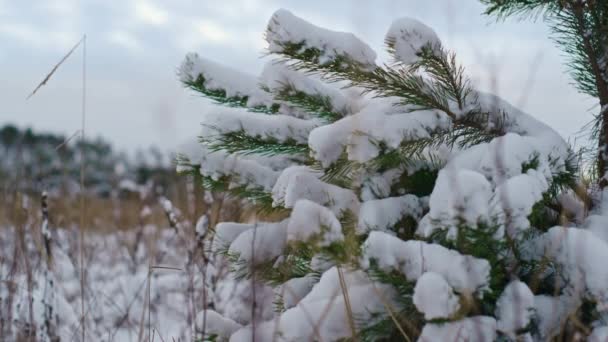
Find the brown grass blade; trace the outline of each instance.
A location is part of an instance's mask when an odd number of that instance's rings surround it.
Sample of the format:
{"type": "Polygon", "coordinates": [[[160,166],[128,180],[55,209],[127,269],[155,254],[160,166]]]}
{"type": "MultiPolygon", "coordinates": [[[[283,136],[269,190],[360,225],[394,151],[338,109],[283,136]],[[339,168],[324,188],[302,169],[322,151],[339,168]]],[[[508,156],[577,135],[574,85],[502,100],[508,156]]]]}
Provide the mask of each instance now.
{"type": "Polygon", "coordinates": [[[26,100],[27,100],[33,96],[42,86],[46,85],[52,76],[58,69],[72,54],[81,44],[84,40],[84,35],[72,48],[51,70],[47,75],[36,87],[27,97],[26,100]]]}

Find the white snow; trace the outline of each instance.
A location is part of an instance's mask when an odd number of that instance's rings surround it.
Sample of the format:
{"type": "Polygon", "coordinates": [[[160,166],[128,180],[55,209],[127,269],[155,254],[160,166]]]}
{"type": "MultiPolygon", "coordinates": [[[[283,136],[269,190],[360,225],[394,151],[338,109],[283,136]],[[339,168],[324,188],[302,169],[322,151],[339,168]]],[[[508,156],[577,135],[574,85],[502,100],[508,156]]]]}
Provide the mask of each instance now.
{"type": "Polygon", "coordinates": [[[201,238],[205,236],[209,227],[209,220],[208,215],[204,214],[197,221],[195,228],[195,232],[198,238],[201,238]]]}
{"type": "Polygon", "coordinates": [[[245,261],[249,263],[257,263],[269,260],[282,254],[284,248],[286,243],[288,219],[277,223],[266,223],[262,222],[253,224],[253,227],[239,234],[235,240],[230,244],[229,252],[234,253],[239,256],[239,260],[245,261]]]}
{"type": "Polygon", "coordinates": [[[448,318],[454,314],[460,307],[458,296],[455,295],[452,289],[443,276],[433,272],[425,272],[418,280],[414,289],[413,302],[418,310],[423,313],[426,320],[430,320],[442,318],[448,318]]]}
{"type": "Polygon", "coordinates": [[[423,236],[430,236],[435,229],[440,228],[449,229],[448,236],[455,237],[458,225],[462,223],[475,227],[479,223],[489,222],[490,206],[492,195],[492,187],[489,181],[480,173],[464,169],[454,169],[446,167],[439,172],[434,188],[429,200],[430,211],[419,224],[418,233],[423,236]]]}
{"type": "Polygon", "coordinates": [[[517,332],[525,328],[529,325],[531,319],[534,314],[535,306],[535,300],[534,295],[525,283],[518,280],[514,280],[507,285],[497,302],[496,315],[498,320],[497,325],[497,329],[516,340],[517,332]]]}
{"type": "Polygon", "coordinates": [[[240,97],[249,96],[247,106],[270,105],[270,96],[261,90],[255,77],[239,71],[230,68],[202,57],[195,53],[191,53],[186,56],[179,70],[179,75],[182,82],[196,81],[200,75],[205,78],[204,85],[208,90],[224,90],[228,97],[240,97]]]}
{"type": "Polygon", "coordinates": [[[426,46],[431,48],[435,53],[439,53],[441,43],[434,30],[416,19],[404,17],[393,21],[386,35],[386,42],[392,45],[394,50],[394,57],[399,61],[405,64],[413,64],[418,60],[421,49],[426,46]]]}
{"type": "Polygon", "coordinates": [[[215,233],[213,239],[213,251],[218,252],[222,250],[227,250],[231,243],[243,232],[254,228],[253,224],[238,223],[230,222],[221,222],[216,225],[215,229],[215,233]]]}
{"type": "Polygon", "coordinates": [[[255,115],[237,108],[224,108],[220,110],[206,111],[203,115],[203,127],[201,135],[204,138],[210,138],[218,134],[244,131],[250,137],[273,138],[280,142],[284,142],[288,140],[293,140],[299,143],[307,143],[309,132],[318,124],[313,120],[305,120],[285,115],[265,115],[263,114],[255,115]]]}
{"type": "Polygon", "coordinates": [[[305,199],[296,201],[287,226],[287,241],[308,241],[311,239],[320,238],[320,246],[328,246],[333,242],[343,240],[342,228],[340,223],[334,214],[327,208],[309,200],[305,199]]]}
{"type": "Polygon", "coordinates": [[[303,44],[303,49],[314,48],[320,50],[319,64],[324,64],[332,62],[337,57],[344,56],[360,64],[365,67],[372,67],[375,65],[376,53],[365,43],[351,33],[333,31],[318,27],[294,15],[290,12],[284,9],[280,9],[274,13],[268,24],[266,38],[269,44],[269,51],[275,53],[279,53],[283,51],[286,43],[303,44]]]}
{"type": "Polygon", "coordinates": [[[312,130],[308,139],[308,143],[316,160],[320,161],[325,168],[337,160],[346,147],[349,160],[365,162],[377,157],[380,151],[377,142],[384,142],[389,148],[397,148],[404,141],[428,138],[432,132],[449,128],[451,124],[447,116],[443,113],[432,111],[420,111],[409,113],[387,115],[376,106],[369,106],[364,108],[356,114],[346,117],[332,124],[318,127],[312,130]]]}
{"type": "Polygon", "coordinates": [[[281,205],[287,208],[292,208],[299,199],[307,199],[321,205],[329,207],[336,216],[341,216],[346,210],[356,214],[359,210],[359,200],[353,191],[330,184],[324,182],[319,179],[320,174],[304,166],[293,166],[284,170],[279,177],[272,191],[273,205],[281,205]]]}
{"type": "Polygon", "coordinates": [[[553,227],[536,241],[535,258],[547,257],[560,266],[561,275],[567,282],[568,291],[575,296],[580,296],[584,294],[594,299],[599,307],[608,307],[608,269],[605,264],[605,260],[608,260],[608,243],[598,238],[590,231],[576,228],[553,227]]]}
{"type": "Polygon", "coordinates": [[[369,269],[371,260],[376,261],[379,268],[387,271],[397,270],[403,273],[408,280],[416,280],[423,274],[430,271],[442,275],[446,280],[456,291],[461,292],[473,293],[479,291],[483,292],[487,287],[489,279],[490,266],[487,260],[461,255],[457,252],[436,244],[429,244],[422,241],[414,240],[404,241],[394,236],[382,232],[372,231],[363,246],[362,268],[369,269]]]}
{"type": "Polygon", "coordinates": [[[588,336],[587,341],[590,342],[603,342],[608,341],[608,326],[604,326],[593,329],[592,333],[588,336]]]}
{"type": "Polygon", "coordinates": [[[249,187],[258,186],[268,191],[273,187],[279,175],[279,173],[261,164],[254,160],[245,158],[232,154],[228,154],[222,151],[212,152],[206,150],[201,154],[199,162],[201,175],[210,177],[213,179],[218,180],[225,176],[229,176],[232,183],[241,185],[245,185],[249,187]]]}
{"type": "MultiPolygon", "coordinates": [[[[348,96],[341,90],[331,85],[323,82],[313,75],[306,75],[295,70],[285,63],[280,63],[276,61],[268,61],[265,66],[260,77],[260,83],[264,84],[268,89],[272,93],[280,92],[287,88],[291,90],[296,90],[312,96],[320,96],[329,99],[333,111],[340,114],[345,115],[352,113],[357,102],[357,99],[348,96]]],[[[294,115],[298,113],[294,110],[285,110],[286,114],[294,115]]],[[[302,118],[311,119],[310,115],[302,118]]],[[[284,105],[290,105],[287,101],[284,105]]]]}
{"type": "Polygon", "coordinates": [[[544,192],[548,190],[549,186],[546,179],[540,173],[532,169],[525,174],[518,175],[508,179],[497,187],[492,203],[494,216],[500,222],[509,225],[512,230],[508,232],[510,236],[516,231],[529,228],[530,224],[527,218],[531,214],[534,204],[542,200],[544,192]]]}
{"type": "Polygon", "coordinates": [[[282,297],[284,307],[287,309],[291,308],[298,304],[311,290],[314,285],[318,280],[313,276],[308,276],[297,278],[293,278],[282,284],[276,292],[282,297]]]}
{"type": "MultiPolygon", "coordinates": [[[[314,285],[311,292],[294,307],[287,310],[274,319],[256,325],[255,336],[255,341],[292,341],[297,340],[306,341],[313,340],[332,341],[353,336],[348,321],[348,314],[345,304],[343,291],[340,285],[338,271],[335,267],[324,273],[318,283],[314,285]]],[[[377,297],[381,294],[386,302],[393,303],[395,294],[393,290],[383,285],[372,283],[362,271],[350,271],[344,270],[343,275],[353,316],[364,321],[371,319],[372,313],[383,313],[386,309],[377,297]]],[[[249,326],[238,331],[231,337],[230,341],[252,341],[253,329],[249,326]]]]}
{"type": "Polygon", "coordinates": [[[358,227],[358,233],[362,234],[372,230],[391,231],[395,224],[406,216],[410,216],[417,220],[422,216],[423,208],[422,201],[417,197],[413,195],[406,195],[399,197],[391,197],[383,199],[363,202],[360,209],[358,227]]]}
{"type": "Polygon", "coordinates": [[[215,335],[222,340],[227,339],[237,330],[241,328],[242,326],[230,319],[224,317],[212,310],[208,309],[209,310],[203,310],[198,313],[196,317],[196,330],[207,335],[215,335]]]}
{"type": "Polygon", "coordinates": [[[538,295],[534,297],[534,303],[539,334],[542,340],[549,340],[560,333],[564,323],[572,312],[571,311],[578,307],[579,303],[573,301],[571,297],[564,295],[557,297],[542,295],[538,295]]]}
{"type": "Polygon", "coordinates": [[[485,316],[477,316],[465,318],[456,322],[436,323],[427,323],[424,327],[421,335],[418,340],[420,342],[446,341],[455,342],[467,342],[471,341],[482,342],[493,342],[496,338],[496,322],[494,318],[485,316]]]}

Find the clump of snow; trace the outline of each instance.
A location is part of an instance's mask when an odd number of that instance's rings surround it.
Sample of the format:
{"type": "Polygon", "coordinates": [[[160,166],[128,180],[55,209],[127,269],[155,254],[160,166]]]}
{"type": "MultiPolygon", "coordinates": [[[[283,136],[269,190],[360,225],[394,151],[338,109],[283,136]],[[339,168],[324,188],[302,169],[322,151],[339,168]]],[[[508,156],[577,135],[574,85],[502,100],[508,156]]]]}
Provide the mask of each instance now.
{"type": "Polygon", "coordinates": [[[283,300],[284,308],[288,309],[293,307],[299,303],[310,291],[314,285],[318,280],[315,276],[308,275],[308,276],[297,278],[293,278],[281,285],[277,291],[283,300]]]}
{"type": "Polygon", "coordinates": [[[208,309],[199,312],[196,316],[196,327],[197,331],[203,332],[207,335],[216,335],[221,340],[227,340],[234,332],[242,327],[241,325],[230,319],[224,317],[215,311],[208,309]]]}
{"type": "Polygon", "coordinates": [[[424,327],[418,341],[439,341],[462,342],[474,341],[479,342],[493,342],[496,338],[496,322],[494,318],[485,316],[478,316],[474,317],[469,317],[455,322],[437,323],[427,323],[424,327]]]}
{"type": "Polygon", "coordinates": [[[443,276],[433,272],[425,272],[418,280],[414,289],[413,302],[418,310],[423,313],[426,320],[445,318],[449,318],[460,308],[459,299],[454,293],[452,289],[443,276]]]}
{"type": "Polygon", "coordinates": [[[536,241],[535,258],[539,259],[546,257],[560,266],[561,275],[566,281],[570,293],[580,296],[585,294],[594,299],[599,307],[608,307],[608,270],[604,262],[608,259],[608,243],[598,238],[591,232],[583,229],[559,227],[553,227],[536,241]]]}
{"type": "Polygon", "coordinates": [[[403,273],[408,280],[416,280],[426,272],[434,272],[443,276],[451,287],[457,291],[471,293],[485,290],[488,286],[490,266],[487,260],[464,255],[437,244],[431,244],[415,240],[404,241],[394,236],[382,232],[372,231],[363,246],[363,253],[362,268],[368,269],[372,260],[376,262],[378,267],[384,270],[397,270],[403,273]]]}
{"type": "Polygon", "coordinates": [[[380,152],[378,142],[384,142],[389,148],[397,148],[405,141],[429,138],[431,133],[440,130],[446,130],[452,125],[446,114],[434,111],[420,111],[409,113],[394,114],[388,115],[375,106],[370,106],[364,108],[356,114],[343,118],[329,125],[320,126],[312,130],[308,139],[308,143],[316,160],[320,161],[325,168],[337,160],[346,147],[349,160],[364,162],[368,161],[378,156],[380,152]]]}
{"type": "Polygon", "coordinates": [[[434,30],[416,19],[404,17],[393,21],[386,35],[386,42],[394,51],[394,57],[399,61],[405,64],[412,64],[418,61],[422,48],[429,47],[435,53],[439,53],[441,43],[437,35],[434,30]]]}
{"type": "Polygon", "coordinates": [[[245,131],[248,136],[266,138],[273,138],[280,142],[284,142],[288,140],[293,140],[299,143],[307,143],[309,132],[318,124],[313,120],[305,120],[286,115],[251,115],[251,113],[235,108],[225,108],[221,110],[208,111],[203,114],[203,129],[201,135],[204,138],[208,139],[218,134],[245,131]]]}
{"type": "Polygon", "coordinates": [[[198,238],[202,238],[202,237],[206,236],[208,228],[209,228],[209,220],[208,215],[204,214],[197,220],[197,222],[195,228],[195,232],[198,238]]]}
{"type": "Polygon", "coordinates": [[[358,213],[360,203],[355,193],[351,190],[342,188],[332,184],[325,183],[319,179],[321,174],[303,166],[295,166],[287,168],[283,171],[276,182],[272,191],[273,205],[281,205],[287,208],[292,208],[299,199],[307,199],[321,205],[329,207],[335,215],[340,216],[346,211],[350,211],[353,213],[358,213]]]}
{"type": "MultiPolygon", "coordinates": [[[[313,286],[312,291],[295,306],[287,310],[272,320],[256,324],[254,337],[251,325],[238,331],[231,337],[231,341],[249,341],[253,339],[261,341],[291,341],[298,340],[307,341],[311,340],[332,341],[352,337],[352,331],[348,323],[349,315],[345,304],[343,291],[340,285],[338,268],[334,267],[323,273],[318,283],[313,286]]],[[[382,295],[387,303],[394,303],[395,297],[394,290],[384,285],[372,283],[363,271],[350,271],[344,270],[343,275],[353,316],[364,321],[372,319],[373,314],[384,313],[386,309],[377,296],[382,295]]]]}
{"type": "MultiPolygon", "coordinates": [[[[281,92],[288,88],[290,92],[297,91],[302,92],[308,95],[322,97],[328,100],[333,111],[345,115],[352,112],[356,104],[356,99],[346,96],[343,91],[321,81],[312,75],[305,75],[290,68],[289,65],[275,61],[269,61],[265,66],[260,77],[260,82],[265,85],[271,93],[281,92]]],[[[296,110],[289,110],[285,114],[297,114],[296,110]]],[[[310,116],[304,117],[310,119],[310,116]]]]}
{"type": "Polygon", "coordinates": [[[525,328],[529,325],[535,309],[535,300],[534,295],[525,283],[518,280],[514,280],[507,285],[497,302],[496,315],[498,320],[497,329],[512,338],[515,339],[519,331],[525,328]]]}
{"type": "Polygon", "coordinates": [[[309,241],[311,238],[320,237],[320,246],[328,246],[333,242],[343,240],[342,228],[340,223],[334,214],[327,208],[309,200],[305,199],[301,199],[296,202],[292,211],[287,228],[287,241],[309,241]]]}
{"type": "Polygon", "coordinates": [[[492,196],[492,187],[489,181],[480,173],[464,169],[452,169],[447,167],[439,172],[434,188],[429,200],[430,211],[420,223],[418,233],[423,236],[429,236],[439,226],[449,229],[448,236],[455,236],[458,224],[463,223],[474,226],[481,222],[489,222],[490,203],[492,196]]]}
{"type": "Polygon", "coordinates": [[[273,187],[279,175],[279,173],[253,160],[226,153],[222,151],[212,152],[205,150],[200,156],[199,162],[201,175],[210,177],[213,179],[218,180],[225,176],[231,176],[231,182],[242,185],[250,186],[258,186],[268,191],[273,187]]]}
{"type": "Polygon", "coordinates": [[[578,308],[579,304],[570,297],[566,295],[556,297],[544,295],[538,295],[534,297],[534,307],[535,307],[538,332],[541,339],[546,341],[551,339],[560,333],[563,325],[574,308],[578,308]]]}
{"type": "Polygon", "coordinates": [[[282,254],[284,248],[286,243],[288,219],[277,223],[259,223],[253,224],[253,227],[239,234],[235,240],[230,244],[229,252],[239,256],[239,260],[245,261],[249,263],[257,263],[269,260],[282,254]]]}
{"type": "Polygon", "coordinates": [[[584,228],[592,232],[599,238],[608,243],[608,199],[608,189],[601,192],[600,196],[602,197],[602,201],[600,205],[587,217],[583,225],[584,228]]]}
{"type": "Polygon", "coordinates": [[[195,53],[189,53],[186,57],[179,69],[179,77],[182,82],[192,82],[197,81],[200,77],[204,77],[204,86],[210,90],[222,90],[226,92],[226,96],[231,97],[248,97],[247,106],[267,105],[271,103],[269,95],[261,90],[255,77],[242,72],[238,71],[201,57],[195,53]]]}
{"type": "Polygon", "coordinates": [[[417,220],[422,216],[423,210],[422,201],[417,197],[413,195],[406,195],[399,197],[391,197],[383,199],[363,202],[360,209],[358,227],[358,233],[362,234],[372,230],[391,231],[395,224],[406,216],[410,216],[417,220]]]}
{"type": "Polygon", "coordinates": [[[543,198],[543,193],[548,190],[549,185],[545,177],[536,170],[532,169],[526,173],[512,177],[505,181],[496,188],[494,197],[492,201],[493,210],[497,219],[502,223],[508,224],[510,229],[509,235],[513,235],[515,230],[521,230],[529,228],[530,224],[527,217],[532,213],[533,206],[543,198]]]}
{"type": "Polygon", "coordinates": [[[601,342],[608,341],[608,326],[604,326],[593,329],[592,333],[588,336],[587,341],[590,342],[601,342]]]}
{"type": "Polygon", "coordinates": [[[216,225],[215,229],[215,233],[213,239],[213,252],[218,252],[227,249],[234,240],[243,232],[254,228],[254,224],[250,224],[229,222],[221,222],[216,225]]]}
{"type": "Polygon", "coordinates": [[[296,44],[303,44],[303,50],[311,48],[318,49],[321,54],[319,57],[319,64],[325,64],[330,63],[340,56],[346,57],[366,67],[371,67],[375,66],[376,53],[365,43],[351,33],[333,31],[316,26],[294,15],[290,12],[284,9],[280,9],[274,13],[268,24],[266,38],[269,44],[269,51],[275,53],[280,53],[284,51],[285,45],[289,43],[296,44]]]}

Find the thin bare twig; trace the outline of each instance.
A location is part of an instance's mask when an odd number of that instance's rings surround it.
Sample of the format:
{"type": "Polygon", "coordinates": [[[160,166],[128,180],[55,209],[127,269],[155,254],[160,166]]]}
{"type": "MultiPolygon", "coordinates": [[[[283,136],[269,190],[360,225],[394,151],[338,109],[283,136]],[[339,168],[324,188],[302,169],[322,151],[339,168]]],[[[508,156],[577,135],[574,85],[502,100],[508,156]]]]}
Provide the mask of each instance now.
{"type": "Polygon", "coordinates": [[[80,45],[84,43],[86,39],[86,35],[84,35],[72,48],[51,70],[47,75],[36,87],[26,98],[26,100],[27,100],[37,93],[36,92],[43,86],[46,85],[52,76],[58,69],[72,54],[80,45]]]}

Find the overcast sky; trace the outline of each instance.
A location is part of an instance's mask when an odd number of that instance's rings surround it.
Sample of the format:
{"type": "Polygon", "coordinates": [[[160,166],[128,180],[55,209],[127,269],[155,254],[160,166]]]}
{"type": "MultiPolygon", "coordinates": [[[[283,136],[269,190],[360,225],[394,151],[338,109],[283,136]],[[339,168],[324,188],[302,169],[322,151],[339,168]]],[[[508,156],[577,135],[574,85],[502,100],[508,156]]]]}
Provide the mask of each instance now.
{"type": "Polygon", "coordinates": [[[200,113],[210,108],[209,103],[183,89],[177,80],[176,70],[185,54],[190,51],[251,73],[258,73],[267,59],[261,57],[265,46],[263,32],[269,18],[276,9],[285,8],[315,24],[336,30],[352,32],[380,51],[385,33],[393,19],[405,16],[417,18],[435,29],[446,47],[454,50],[479,88],[496,92],[510,102],[549,124],[566,137],[572,137],[590,118],[594,101],[576,93],[565,70],[560,52],[548,38],[548,30],[542,22],[535,23],[512,21],[497,23],[481,14],[483,9],[477,0],[331,0],[222,0],[132,0],[0,0],[0,104],[0,124],[11,123],[41,130],[72,134],[80,127],[81,50],[76,52],[45,87],[29,100],[24,99],[50,69],[83,35],[87,33],[88,93],[87,135],[102,135],[119,148],[132,151],[139,147],[155,145],[167,150],[194,138],[200,124],[200,113]]]}

